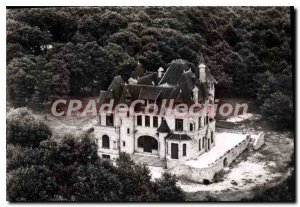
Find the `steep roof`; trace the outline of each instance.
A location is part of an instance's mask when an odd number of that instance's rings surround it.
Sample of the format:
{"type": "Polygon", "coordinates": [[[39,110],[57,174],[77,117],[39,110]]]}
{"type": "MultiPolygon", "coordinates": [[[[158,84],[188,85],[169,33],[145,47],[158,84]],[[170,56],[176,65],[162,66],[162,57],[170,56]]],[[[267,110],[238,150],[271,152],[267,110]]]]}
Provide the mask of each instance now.
{"type": "Polygon", "coordinates": [[[177,59],[179,60],[173,60],[170,65],[166,72],[158,84],[160,85],[166,83],[167,83],[170,85],[176,85],[181,76],[185,71],[189,71],[189,68],[185,61],[181,59],[177,59]]]}
{"type": "Polygon", "coordinates": [[[157,99],[162,90],[161,88],[157,87],[142,87],[138,98],[140,99],[155,100],[157,99]]]}
{"type": "Polygon", "coordinates": [[[137,79],[143,76],[145,72],[145,71],[142,64],[138,61],[137,65],[134,71],[132,72],[131,77],[137,79]]]}
{"type": "Polygon", "coordinates": [[[102,101],[108,98],[120,99],[121,102],[125,102],[127,98],[131,97],[131,100],[141,99],[154,100],[173,99],[177,102],[186,103],[194,103],[194,95],[193,90],[196,85],[199,90],[198,93],[198,102],[204,102],[205,98],[209,96],[208,89],[209,83],[217,81],[214,78],[210,73],[209,69],[206,68],[207,82],[201,82],[191,70],[186,61],[180,59],[172,61],[166,73],[161,77],[163,78],[158,78],[157,72],[144,71],[141,64],[139,62],[134,72],[134,77],[138,77],[136,84],[126,84],[120,76],[116,76],[113,80],[111,84],[106,92],[101,92],[100,97],[101,101],[102,101]]]}
{"type": "Polygon", "coordinates": [[[121,86],[125,83],[121,76],[115,76],[113,80],[108,89],[109,90],[107,90],[110,97],[107,98],[118,98],[121,94],[123,86],[121,86]]]}
{"type": "Polygon", "coordinates": [[[208,81],[209,82],[213,83],[217,83],[217,82],[210,72],[211,71],[207,68],[205,72],[206,72],[206,77],[208,81]]]}
{"type": "Polygon", "coordinates": [[[161,78],[158,78],[157,72],[146,72],[144,76],[140,77],[138,80],[138,84],[145,85],[157,85],[160,79],[161,78]]]}
{"type": "Polygon", "coordinates": [[[99,100],[99,104],[101,105],[105,102],[107,93],[107,92],[102,90],[100,91],[99,100]]]}
{"type": "Polygon", "coordinates": [[[170,131],[170,129],[165,119],[163,119],[158,129],[157,128],[157,132],[164,133],[169,133],[170,131]]]}

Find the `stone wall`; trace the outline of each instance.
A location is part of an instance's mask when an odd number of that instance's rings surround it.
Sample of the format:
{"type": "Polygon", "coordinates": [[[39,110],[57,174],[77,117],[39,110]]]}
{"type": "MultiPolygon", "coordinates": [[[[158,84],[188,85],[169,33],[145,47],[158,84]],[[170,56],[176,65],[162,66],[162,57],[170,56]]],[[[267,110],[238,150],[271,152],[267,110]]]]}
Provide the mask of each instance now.
{"type": "Polygon", "coordinates": [[[204,179],[211,181],[216,173],[222,170],[223,169],[235,160],[237,156],[239,156],[247,147],[250,140],[250,136],[237,145],[219,158],[213,163],[209,164],[209,166],[205,168],[195,168],[184,164],[184,162],[179,162],[169,161],[168,159],[168,167],[170,167],[171,168],[167,171],[178,176],[184,177],[187,179],[197,182],[203,182],[204,179]]]}
{"type": "Polygon", "coordinates": [[[98,147],[98,154],[101,158],[103,154],[108,155],[110,155],[111,159],[114,160],[119,157],[119,134],[120,132],[118,127],[109,127],[105,126],[95,125],[94,128],[94,136],[97,143],[96,143],[98,147]],[[106,135],[109,137],[109,148],[102,148],[102,138],[105,134],[106,135]]]}

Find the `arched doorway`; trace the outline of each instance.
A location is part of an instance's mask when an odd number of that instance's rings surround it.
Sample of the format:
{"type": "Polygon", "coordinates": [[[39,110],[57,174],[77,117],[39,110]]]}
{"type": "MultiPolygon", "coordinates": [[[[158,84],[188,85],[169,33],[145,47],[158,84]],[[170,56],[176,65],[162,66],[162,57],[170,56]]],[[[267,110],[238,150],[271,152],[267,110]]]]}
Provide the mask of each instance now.
{"type": "Polygon", "coordinates": [[[152,153],[152,150],[158,150],[158,143],[156,139],[150,136],[142,136],[138,138],[138,147],[144,148],[143,149],[144,152],[148,152],[152,153]]]}
{"type": "Polygon", "coordinates": [[[226,167],[228,167],[228,162],[226,157],[223,161],[223,165],[224,169],[226,167]]]}

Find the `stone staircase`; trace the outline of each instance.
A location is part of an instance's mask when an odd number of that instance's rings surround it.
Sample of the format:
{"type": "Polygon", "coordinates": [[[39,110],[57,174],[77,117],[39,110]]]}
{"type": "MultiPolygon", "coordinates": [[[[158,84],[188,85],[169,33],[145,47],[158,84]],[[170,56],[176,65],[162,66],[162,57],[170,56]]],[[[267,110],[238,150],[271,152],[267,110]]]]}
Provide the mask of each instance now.
{"type": "Polygon", "coordinates": [[[143,163],[149,166],[161,167],[165,168],[166,166],[165,160],[161,160],[157,155],[146,154],[138,153],[134,153],[131,157],[134,162],[139,164],[143,164],[143,163]]]}

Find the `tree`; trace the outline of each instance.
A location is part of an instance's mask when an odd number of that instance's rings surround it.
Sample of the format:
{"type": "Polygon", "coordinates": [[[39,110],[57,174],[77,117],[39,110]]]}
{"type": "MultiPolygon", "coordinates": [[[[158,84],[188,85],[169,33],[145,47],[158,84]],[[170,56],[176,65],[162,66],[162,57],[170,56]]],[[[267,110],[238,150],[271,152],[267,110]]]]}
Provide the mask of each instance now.
{"type": "Polygon", "coordinates": [[[9,65],[7,67],[7,85],[8,97],[14,102],[16,106],[23,106],[27,105],[28,101],[28,99],[32,95],[36,81],[35,77],[33,75],[34,69],[35,71],[36,64],[33,56],[24,56],[20,58],[14,58],[14,59],[10,61],[9,65]]]}
{"type": "Polygon", "coordinates": [[[106,90],[115,74],[122,74],[126,79],[132,70],[133,60],[142,62],[147,71],[156,71],[160,66],[166,69],[172,60],[182,58],[187,60],[191,64],[191,69],[195,71],[200,53],[204,55],[207,66],[218,82],[216,93],[217,98],[220,94],[227,96],[237,95],[257,100],[257,109],[273,94],[272,88],[278,88],[273,82],[280,83],[280,92],[293,100],[291,93],[293,89],[292,80],[292,64],[290,8],[278,7],[274,8],[244,7],[225,8],[217,7],[150,7],[124,7],[62,8],[36,8],[8,9],[7,16],[7,74],[13,73],[7,77],[9,98],[17,107],[31,105],[35,108],[36,103],[51,101],[61,98],[68,98],[73,95],[98,94],[99,90],[106,90]],[[259,76],[269,71],[275,77],[270,86],[259,76]],[[32,81],[33,77],[37,80],[45,79],[52,83],[44,85],[39,81],[32,81]],[[31,73],[34,69],[38,73],[31,73]],[[265,90],[271,87],[270,91],[265,90]]]}
{"type": "Polygon", "coordinates": [[[57,184],[54,179],[52,175],[52,171],[46,166],[40,165],[34,165],[30,166],[26,166],[18,168],[14,171],[13,171],[8,174],[7,189],[7,195],[9,201],[20,201],[24,202],[33,201],[49,201],[53,198],[55,193],[57,190],[57,184]]]}
{"type": "Polygon", "coordinates": [[[47,70],[52,74],[52,79],[50,88],[51,92],[48,99],[51,101],[53,101],[57,100],[61,98],[66,98],[69,96],[70,90],[70,72],[66,67],[65,63],[60,59],[62,58],[54,58],[49,60],[49,61],[46,65],[47,70]]]}
{"type": "Polygon", "coordinates": [[[6,135],[7,143],[18,144],[16,145],[27,146],[38,147],[41,141],[48,140],[51,136],[51,132],[48,126],[44,122],[33,116],[31,111],[24,108],[20,108],[10,112],[7,116],[6,123],[7,121],[6,129],[7,133],[6,135]]]}
{"type": "Polygon", "coordinates": [[[155,191],[157,196],[157,200],[160,201],[172,201],[170,202],[182,201],[185,199],[185,195],[184,194],[180,188],[176,186],[177,178],[173,175],[167,174],[169,173],[164,173],[160,179],[156,180],[156,181],[154,184],[155,191]]]}
{"type": "Polygon", "coordinates": [[[28,54],[33,54],[38,55],[42,53],[43,49],[44,48],[50,43],[51,39],[51,34],[47,31],[42,31],[39,27],[35,26],[32,26],[23,22],[17,21],[16,21],[9,19],[7,22],[7,41],[10,43],[17,43],[21,44],[28,54]]]}
{"type": "Polygon", "coordinates": [[[264,101],[263,105],[261,106],[261,110],[266,119],[275,124],[280,128],[287,127],[293,128],[293,124],[294,120],[293,113],[294,108],[293,106],[293,102],[289,97],[285,95],[280,92],[274,92],[276,93],[272,93],[268,99],[264,101]]]}
{"type": "Polygon", "coordinates": [[[119,199],[123,201],[150,201],[155,199],[155,195],[152,189],[152,184],[150,180],[151,178],[149,169],[144,165],[138,165],[134,163],[131,159],[129,154],[122,153],[116,162],[117,168],[116,167],[115,172],[122,183],[122,185],[120,189],[121,193],[119,199]]]}

